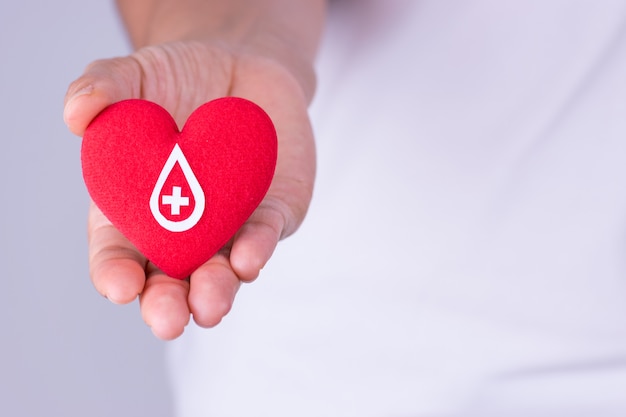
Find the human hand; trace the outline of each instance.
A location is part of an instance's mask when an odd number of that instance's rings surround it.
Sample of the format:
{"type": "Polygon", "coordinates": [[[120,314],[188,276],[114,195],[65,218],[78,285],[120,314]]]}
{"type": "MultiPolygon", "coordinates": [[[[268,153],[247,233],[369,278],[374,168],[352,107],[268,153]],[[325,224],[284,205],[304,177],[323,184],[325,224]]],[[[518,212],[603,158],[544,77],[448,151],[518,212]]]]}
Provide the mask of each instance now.
{"type": "Polygon", "coordinates": [[[236,96],[246,98],[260,105],[271,117],[276,127],[278,138],[278,160],[272,185],[262,203],[226,246],[184,281],[168,277],[141,254],[123,237],[92,202],[89,212],[88,235],[90,275],[96,289],[114,303],[129,303],[139,295],[142,316],[157,337],[171,340],[182,333],[191,315],[201,327],[214,327],[229,311],[241,282],[253,282],[272,254],[279,240],[294,232],[303,219],[310,201],[315,173],[315,152],[312,132],[306,111],[312,91],[291,66],[277,59],[222,43],[206,41],[180,41],[145,47],[126,57],[96,61],[89,66],[83,75],[71,84],[66,95],[64,117],[70,130],[81,137],[92,119],[109,104],[129,98],[141,98],[158,103],[170,112],[180,127],[197,106],[221,96],[236,96]]]}

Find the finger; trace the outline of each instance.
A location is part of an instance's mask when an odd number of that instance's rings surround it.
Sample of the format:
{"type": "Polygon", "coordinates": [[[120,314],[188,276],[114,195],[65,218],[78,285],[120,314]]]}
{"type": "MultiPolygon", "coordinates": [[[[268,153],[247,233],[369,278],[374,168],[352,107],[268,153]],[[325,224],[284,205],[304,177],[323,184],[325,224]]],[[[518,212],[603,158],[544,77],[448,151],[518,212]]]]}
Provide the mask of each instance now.
{"type": "Polygon", "coordinates": [[[248,62],[240,60],[233,85],[232,94],[251,99],[267,111],[276,127],[278,140],[278,158],[275,174],[268,194],[260,206],[240,230],[235,238],[230,258],[232,267],[243,282],[254,280],[271,256],[279,240],[293,233],[303,221],[311,199],[315,174],[315,149],[312,131],[307,112],[307,101],[295,79],[279,67],[270,63],[248,62]],[[269,83],[273,88],[269,90],[256,88],[269,83]]]}
{"type": "Polygon", "coordinates": [[[171,340],[181,335],[189,321],[190,311],[186,301],[189,291],[189,281],[170,278],[149,262],[147,269],[147,280],[143,291],[140,297],[140,302],[142,317],[155,336],[163,340],[171,340]]]}
{"type": "Polygon", "coordinates": [[[69,87],[65,97],[64,114],[64,120],[70,130],[78,136],[82,136],[87,126],[96,115],[107,106],[123,99],[139,97],[141,92],[141,69],[137,60],[131,57],[123,57],[96,61],[87,67],[83,75],[73,82],[69,87]]]}
{"type": "Polygon", "coordinates": [[[126,238],[115,228],[92,202],[89,213],[88,234],[90,276],[95,287],[100,293],[114,303],[121,304],[132,302],[142,290],[145,282],[145,275],[144,268],[147,261],[126,238]]]}
{"type": "Polygon", "coordinates": [[[260,272],[272,255],[285,229],[285,223],[287,207],[279,200],[268,196],[240,229],[235,237],[230,254],[230,262],[239,279],[245,282],[250,282],[257,278],[260,272]]]}
{"type": "Polygon", "coordinates": [[[190,309],[196,323],[202,327],[212,327],[218,324],[222,319],[230,310],[234,301],[235,296],[240,286],[240,282],[237,276],[231,267],[227,256],[223,253],[218,253],[209,261],[199,268],[191,275],[190,284],[190,290],[188,300],[190,309]]]}

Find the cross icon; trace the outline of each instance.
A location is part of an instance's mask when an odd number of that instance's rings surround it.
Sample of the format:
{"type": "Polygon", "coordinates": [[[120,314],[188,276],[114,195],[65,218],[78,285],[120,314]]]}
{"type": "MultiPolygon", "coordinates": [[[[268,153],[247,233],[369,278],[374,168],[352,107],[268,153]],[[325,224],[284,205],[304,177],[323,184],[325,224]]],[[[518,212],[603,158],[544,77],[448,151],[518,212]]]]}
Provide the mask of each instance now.
{"type": "Polygon", "coordinates": [[[162,205],[170,205],[171,215],[180,215],[180,206],[189,206],[189,197],[182,197],[181,192],[182,188],[178,186],[173,186],[172,195],[162,195],[162,205]]]}

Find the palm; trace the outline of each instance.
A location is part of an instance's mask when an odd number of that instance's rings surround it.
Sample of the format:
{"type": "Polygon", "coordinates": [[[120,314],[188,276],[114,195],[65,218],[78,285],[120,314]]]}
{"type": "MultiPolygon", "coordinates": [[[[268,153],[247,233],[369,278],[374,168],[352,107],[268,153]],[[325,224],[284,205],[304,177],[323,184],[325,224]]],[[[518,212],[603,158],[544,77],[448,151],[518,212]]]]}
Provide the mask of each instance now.
{"type": "Polygon", "coordinates": [[[304,217],[310,199],[314,173],[314,147],[306,111],[307,99],[292,76],[277,62],[250,55],[237,55],[225,48],[198,43],[187,42],[167,44],[138,51],[131,58],[97,61],[70,88],[68,96],[88,85],[94,86],[87,93],[67,103],[65,116],[70,129],[80,135],[94,116],[107,105],[126,98],[142,98],[156,102],[168,110],[181,126],[193,110],[206,101],[225,95],[240,96],[254,101],[266,110],[276,125],[279,143],[279,158],[274,180],[265,199],[230,244],[192,274],[189,280],[175,280],[166,276],[143,257],[110,223],[92,203],[90,210],[89,224],[90,273],[96,288],[113,302],[126,304],[140,294],[142,316],[158,337],[166,339],[174,338],[181,334],[191,314],[199,325],[207,327],[216,325],[229,310],[241,281],[253,281],[271,255],[279,239],[293,232],[304,217]]]}

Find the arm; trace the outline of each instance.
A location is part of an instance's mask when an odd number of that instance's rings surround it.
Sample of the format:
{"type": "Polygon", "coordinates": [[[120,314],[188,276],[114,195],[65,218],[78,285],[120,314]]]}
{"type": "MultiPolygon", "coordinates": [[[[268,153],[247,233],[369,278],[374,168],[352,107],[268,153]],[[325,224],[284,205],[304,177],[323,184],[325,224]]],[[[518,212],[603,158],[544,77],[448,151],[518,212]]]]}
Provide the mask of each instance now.
{"type": "Polygon", "coordinates": [[[118,0],[118,5],[136,51],[128,57],[96,61],[68,88],[64,116],[71,131],[80,136],[96,114],[111,103],[128,98],[142,98],[157,102],[170,111],[181,126],[194,108],[211,99],[226,95],[240,96],[256,102],[270,114],[276,126],[279,143],[279,157],[274,180],[265,200],[235,236],[231,243],[191,275],[190,279],[179,281],[167,277],[140,254],[108,221],[92,203],[88,228],[91,279],[100,293],[117,303],[129,303],[139,294],[143,318],[159,338],[171,339],[181,334],[191,315],[201,327],[215,326],[230,309],[240,283],[254,280],[271,256],[278,241],[295,231],[303,219],[310,201],[315,171],[315,151],[307,110],[314,91],[313,61],[321,30],[325,6],[323,0],[118,0]]]}

